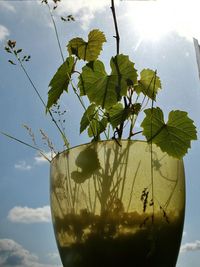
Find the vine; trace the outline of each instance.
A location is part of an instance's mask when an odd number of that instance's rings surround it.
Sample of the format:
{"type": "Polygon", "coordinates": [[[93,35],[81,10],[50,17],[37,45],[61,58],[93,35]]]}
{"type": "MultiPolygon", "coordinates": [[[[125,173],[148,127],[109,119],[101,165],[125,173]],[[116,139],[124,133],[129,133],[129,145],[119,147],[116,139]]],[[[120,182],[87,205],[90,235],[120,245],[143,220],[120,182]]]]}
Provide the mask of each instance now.
{"type": "MultiPolygon", "coordinates": [[[[119,144],[121,138],[131,139],[138,134],[142,134],[150,144],[154,143],[161,148],[161,150],[176,158],[182,158],[186,153],[191,144],[191,140],[197,139],[196,128],[193,122],[184,111],[174,110],[169,113],[167,122],[164,121],[163,110],[159,107],[148,106],[149,102],[155,102],[158,93],[162,87],[160,79],[157,75],[157,71],[149,69],[143,69],[139,75],[135,67],[135,63],[130,59],[128,55],[120,54],[120,38],[114,0],[111,0],[111,9],[114,23],[116,44],[116,55],[110,58],[111,73],[107,73],[103,62],[98,59],[106,39],[105,34],[98,29],[94,29],[89,32],[87,41],[80,37],[76,37],[69,41],[67,45],[68,55],[65,59],[62,51],[55,19],[51,9],[47,0],[41,1],[48,6],[54,28],[58,45],[63,62],[49,83],[48,100],[46,105],[26,69],[23,63],[30,60],[30,56],[19,57],[23,49],[16,49],[16,42],[9,40],[5,48],[6,52],[13,54],[26,76],[47,112],[50,116],[61,136],[66,147],[69,148],[69,142],[62,125],[61,120],[57,121],[54,117],[52,108],[56,106],[62,95],[72,89],[84,111],[80,123],[80,133],[87,131],[89,137],[93,141],[97,141],[101,139],[103,135],[107,138],[115,139],[119,144]],[[134,127],[140,112],[144,112],[145,117],[141,124],[142,131],[135,131],[134,127]],[[77,63],[81,61],[86,63],[80,70],[77,63]],[[129,125],[129,128],[127,137],[125,130],[129,125]],[[89,100],[89,105],[84,104],[89,100]],[[78,74],[78,83],[76,78],[78,74]],[[167,138],[168,142],[164,142],[167,138]]],[[[71,14],[65,18],[61,17],[62,21],[66,22],[75,20],[71,14]]],[[[54,0],[54,11],[60,1],[54,0]]],[[[17,64],[9,58],[9,62],[13,65],[17,64]]]]}

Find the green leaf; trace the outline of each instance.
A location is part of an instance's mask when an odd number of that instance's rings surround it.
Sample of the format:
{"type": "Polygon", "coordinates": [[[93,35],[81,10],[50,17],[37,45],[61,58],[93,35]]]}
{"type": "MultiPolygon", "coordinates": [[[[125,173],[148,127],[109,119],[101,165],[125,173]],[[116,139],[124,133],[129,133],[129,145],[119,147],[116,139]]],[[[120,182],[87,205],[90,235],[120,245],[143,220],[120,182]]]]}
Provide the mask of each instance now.
{"type": "Polygon", "coordinates": [[[17,54],[22,52],[22,49],[19,49],[15,52],[17,52],[17,54]]]}
{"type": "Polygon", "coordinates": [[[102,117],[104,118],[101,120],[99,120],[98,112],[97,112],[95,104],[91,104],[84,113],[80,124],[80,133],[82,133],[88,126],[88,133],[89,137],[93,137],[98,139],[99,135],[105,130],[108,122],[106,117],[102,117]]]}
{"type": "Polygon", "coordinates": [[[191,140],[197,140],[196,129],[192,120],[187,116],[187,112],[177,110],[169,112],[168,121],[167,123],[164,122],[164,118],[163,113],[161,109],[157,107],[158,108],[149,109],[145,110],[146,116],[141,125],[143,128],[143,134],[149,142],[151,141],[161,148],[162,152],[167,152],[168,155],[181,159],[186,153],[191,144],[191,140]]]}
{"type": "Polygon", "coordinates": [[[97,59],[99,55],[102,48],[103,43],[107,41],[106,40],[104,33],[98,30],[99,29],[94,29],[89,33],[87,42],[85,41],[81,38],[75,38],[70,41],[67,46],[69,54],[70,55],[75,55],[80,59],[82,59],[86,61],[93,61],[97,59]]]}
{"type": "Polygon", "coordinates": [[[12,61],[12,60],[8,60],[9,63],[13,65],[15,65],[17,64],[12,61]]]}
{"type": "Polygon", "coordinates": [[[61,16],[61,20],[65,21],[66,23],[67,19],[65,19],[65,18],[61,16]]]}
{"type": "Polygon", "coordinates": [[[104,108],[108,108],[113,105],[117,103],[117,95],[115,89],[116,84],[116,80],[112,76],[108,76],[105,70],[105,68],[102,62],[98,60],[94,62],[92,67],[91,64],[88,64],[84,67],[83,68],[81,76],[79,79],[79,87],[82,95],[85,94],[87,95],[90,101],[90,102],[94,102],[96,105],[100,105],[104,108]]]}
{"type": "Polygon", "coordinates": [[[7,47],[4,47],[5,51],[9,53],[12,53],[9,47],[5,46],[7,47]]]}
{"type": "Polygon", "coordinates": [[[138,94],[141,92],[145,95],[146,95],[150,98],[154,100],[155,100],[156,96],[157,93],[160,88],[161,90],[161,82],[159,77],[157,76],[155,71],[149,69],[145,69],[141,71],[140,76],[140,80],[138,81],[138,85],[135,86],[135,89],[138,94]]]}
{"type": "Polygon", "coordinates": [[[108,109],[114,105],[119,101],[122,96],[127,94],[128,85],[130,81],[134,84],[137,78],[137,73],[134,67],[134,63],[129,60],[128,56],[122,55],[118,55],[115,57],[111,58],[110,64],[112,70],[111,75],[107,75],[104,65],[101,61],[98,60],[87,64],[83,67],[82,72],[79,78],[79,83],[78,85],[80,89],[81,95],[87,95],[90,101],[96,103],[96,105],[100,105],[103,109],[108,109]]]}
{"type": "Polygon", "coordinates": [[[90,123],[88,130],[88,136],[90,137],[94,137],[94,139],[99,139],[99,135],[106,130],[107,122],[108,124],[107,118],[105,118],[105,117],[101,120],[100,121],[97,113],[94,118],[90,123]]]}
{"type": "Polygon", "coordinates": [[[71,56],[72,57],[68,57],[65,62],[61,65],[52,79],[49,85],[50,89],[48,92],[48,98],[47,107],[47,111],[51,108],[53,104],[56,104],[61,95],[64,91],[68,92],[68,87],[74,67],[75,61],[73,57],[71,56]]]}
{"type": "Polygon", "coordinates": [[[96,106],[95,104],[91,104],[84,113],[80,123],[80,133],[81,133],[89,126],[90,122],[93,118],[95,115],[96,106]]]}
{"type": "Polygon", "coordinates": [[[116,91],[118,95],[119,96],[123,96],[127,94],[127,90],[128,86],[133,85],[137,82],[137,72],[135,68],[134,67],[134,63],[130,61],[128,56],[121,54],[111,58],[110,65],[112,70],[111,75],[115,77],[115,78],[118,83],[116,86],[116,91]]]}
{"type": "Polygon", "coordinates": [[[124,108],[122,104],[121,103],[117,103],[117,104],[108,110],[109,116],[109,121],[111,124],[113,128],[115,128],[126,120],[131,114],[131,109],[129,108],[124,108]]]}

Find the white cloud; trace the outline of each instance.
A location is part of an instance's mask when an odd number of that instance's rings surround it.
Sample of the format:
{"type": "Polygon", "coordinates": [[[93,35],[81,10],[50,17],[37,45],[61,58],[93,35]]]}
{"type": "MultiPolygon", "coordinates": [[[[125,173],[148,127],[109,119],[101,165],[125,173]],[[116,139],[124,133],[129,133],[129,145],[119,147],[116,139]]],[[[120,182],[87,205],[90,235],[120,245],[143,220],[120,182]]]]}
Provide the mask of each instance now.
{"type": "Polygon", "coordinates": [[[77,20],[81,21],[81,25],[84,30],[88,29],[90,23],[93,18],[94,20],[95,14],[96,12],[100,12],[104,10],[105,7],[109,7],[110,3],[110,1],[106,0],[94,0],[90,1],[86,0],[75,0],[77,1],[71,0],[67,0],[69,1],[62,1],[58,6],[57,11],[59,15],[66,15],[71,14],[75,16],[77,20]]]}
{"type": "MultiPolygon", "coordinates": [[[[34,158],[34,163],[32,164],[41,165],[47,163],[49,163],[56,154],[50,151],[50,152],[43,153],[44,155],[44,156],[41,154],[37,154],[34,158]]],[[[32,166],[29,164],[27,164],[25,160],[22,160],[18,162],[14,165],[15,169],[17,169],[23,171],[27,171],[31,170],[34,166],[32,166]]]]}
{"type": "Polygon", "coordinates": [[[54,153],[50,151],[51,152],[42,153],[46,156],[45,157],[40,154],[36,155],[34,158],[36,164],[41,164],[48,163],[48,160],[45,158],[48,158],[51,162],[51,160],[55,155],[55,153],[54,153]]]}
{"type": "Polygon", "coordinates": [[[5,26],[1,25],[0,26],[0,41],[2,41],[6,39],[9,35],[10,34],[9,31],[5,26]]]}
{"type": "MultiPolygon", "coordinates": [[[[56,154],[50,151],[50,152],[43,153],[44,155],[44,156],[41,154],[37,154],[34,158],[34,163],[32,164],[41,165],[47,163],[49,163],[56,154]]],[[[27,164],[25,160],[22,160],[18,162],[13,166],[17,169],[23,171],[27,171],[31,170],[34,166],[32,166],[29,164],[27,164]]]]}
{"type": "Polygon", "coordinates": [[[47,257],[54,261],[59,259],[60,257],[58,252],[51,252],[53,253],[49,253],[48,252],[47,257]]]}
{"type": "Polygon", "coordinates": [[[20,161],[14,165],[15,168],[19,170],[26,171],[31,170],[32,169],[31,165],[29,165],[25,162],[27,161],[21,160],[23,161],[20,161]]]}
{"type": "Polygon", "coordinates": [[[11,239],[0,239],[0,266],[3,267],[9,267],[13,266],[20,267],[60,267],[57,265],[53,265],[40,263],[38,257],[30,252],[24,248],[19,244],[13,240],[11,239]]]}
{"type": "Polygon", "coordinates": [[[6,10],[13,12],[16,12],[15,8],[10,2],[6,1],[0,1],[0,7],[2,11],[3,9],[6,10]]]}
{"type": "Polygon", "coordinates": [[[200,240],[196,240],[196,241],[191,243],[187,243],[181,246],[180,252],[183,253],[183,252],[194,251],[200,251],[200,240]]]}
{"type": "Polygon", "coordinates": [[[24,207],[16,206],[10,210],[7,217],[9,221],[10,221],[14,223],[24,223],[28,224],[35,223],[47,223],[51,222],[51,216],[50,207],[48,206],[41,207],[37,208],[33,209],[35,208],[24,207]]]}

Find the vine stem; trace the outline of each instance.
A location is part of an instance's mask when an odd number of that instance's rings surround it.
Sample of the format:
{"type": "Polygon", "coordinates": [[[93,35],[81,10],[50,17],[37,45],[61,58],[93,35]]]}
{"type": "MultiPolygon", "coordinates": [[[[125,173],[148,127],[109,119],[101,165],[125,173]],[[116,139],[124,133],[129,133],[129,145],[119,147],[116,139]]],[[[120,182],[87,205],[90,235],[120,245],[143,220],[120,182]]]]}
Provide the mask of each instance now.
{"type": "Polygon", "coordinates": [[[117,35],[112,37],[116,38],[117,56],[119,54],[119,50],[120,38],[118,28],[117,22],[115,9],[114,0],[111,0],[111,8],[113,16],[115,29],[116,34],[117,35]]]}
{"type": "MultiPolygon", "coordinates": [[[[113,36],[116,40],[116,50],[118,56],[119,54],[120,38],[118,27],[116,15],[115,8],[114,0],[111,0],[111,7],[114,23],[116,35],[114,36],[113,36]]],[[[116,128],[118,135],[119,139],[123,138],[122,137],[123,130],[124,124],[124,122],[122,122],[119,127],[119,128],[120,129],[116,128]]],[[[120,83],[121,79],[120,75],[119,70],[118,71],[118,75],[119,79],[118,83],[119,91],[120,93],[120,83]]],[[[127,104],[126,97],[123,98],[125,107],[127,107],[127,104]]],[[[116,68],[118,69],[118,68],[117,61],[116,62],[116,68]]]]}

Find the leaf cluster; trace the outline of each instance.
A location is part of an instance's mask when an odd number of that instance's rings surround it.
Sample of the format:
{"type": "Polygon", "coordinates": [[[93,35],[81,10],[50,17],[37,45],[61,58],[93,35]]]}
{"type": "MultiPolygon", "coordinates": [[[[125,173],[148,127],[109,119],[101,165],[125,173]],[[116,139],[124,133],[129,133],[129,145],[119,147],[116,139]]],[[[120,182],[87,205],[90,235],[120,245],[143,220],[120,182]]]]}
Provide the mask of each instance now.
{"type": "Polygon", "coordinates": [[[179,158],[183,157],[190,146],[191,140],[197,139],[196,130],[193,122],[188,116],[186,112],[177,110],[170,112],[168,122],[164,123],[164,116],[160,107],[154,108],[154,103],[157,95],[162,86],[156,71],[149,69],[143,69],[139,74],[135,67],[135,63],[130,59],[128,55],[118,54],[110,58],[110,73],[107,72],[104,64],[99,58],[103,45],[107,41],[104,33],[97,29],[93,29],[88,35],[88,40],[78,37],[71,39],[67,45],[67,49],[69,54],[64,63],[60,66],[50,82],[49,87],[47,107],[47,112],[55,105],[63,93],[73,90],[84,109],[83,115],[80,124],[80,133],[87,130],[88,136],[95,140],[99,140],[104,132],[106,138],[112,138],[119,139],[124,138],[126,125],[129,129],[128,134],[126,138],[130,139],[135,135],[134,128],[135,122],[139,114],[144,111],[145,117],[141,125],[143,129],[142,133],[146,138],[149,143],[154,143],[160,147],[162,151],[166,152],[170,155],[179,158]],[[78,60],[84,62],[82,69],[78,69],[77,64],[78,60]],[[90,101],[87,108],[83,102],[86,97],[90,101]],[[149,102],[152,108],[145,109],[149,102]],[[78,82],[76,78],[78,73],[78,82]],[[76,83],[74,86],[74,79],[76,83]]]}
{"type": "MultiPolygon", "coordinates": [[[[30,61],[31,57],[30,55],[23,55],[22,57],[21,53],[23,52],[23,49],[19,48],[21,49],[16,48],[16,41],[12,40],[8,40],[7,43],[7,44],[4,48],[5,51],[10,54],[13,54],[15,58],[18,62],[26,62],[30,61]]],[[[17,65],[17,62],[14,61],[10,59],[9,58],[8,62],[13,65],[17,65]]]]}
{"type": "MultiPolygon", "coordinates": [[[[60,0],[52,0],[54,4],[53,8],[54,10],[58,7],[58,3],[62,1],[60,0]]],[[[48,0],[41,0],[42,5],[43,3],[47,5],[49,4],[48,0]]]]}
{"type": "Polygon", "coordinates": [[[75,20],[74,16],[70,15],[69,15],[65,17],[61,16],[61,20],[65,22],[75,21],[75,20]]]}

